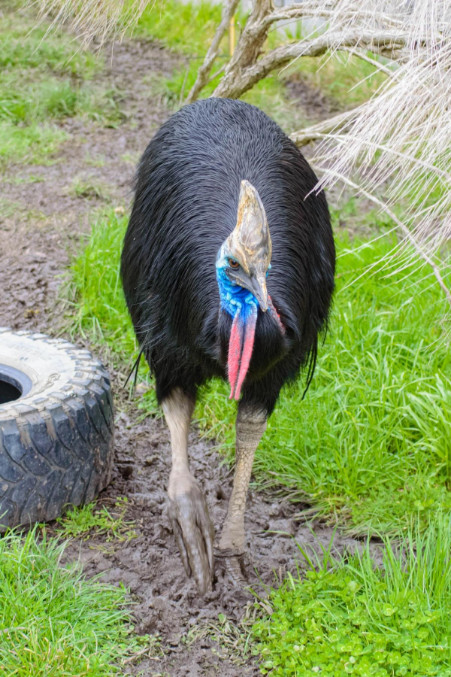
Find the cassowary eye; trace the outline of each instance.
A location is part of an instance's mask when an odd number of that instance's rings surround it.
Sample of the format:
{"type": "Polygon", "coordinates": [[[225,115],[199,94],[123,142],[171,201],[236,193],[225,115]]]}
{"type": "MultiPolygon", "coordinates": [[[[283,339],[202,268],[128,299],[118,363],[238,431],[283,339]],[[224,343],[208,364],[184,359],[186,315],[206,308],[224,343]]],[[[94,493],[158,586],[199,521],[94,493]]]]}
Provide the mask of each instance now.
{"type": "Polygon", "coordinates": [[[239,268],[240,266],[240,264],[234,259],[229,259],[228,262],[230,268],[235,270],[239,268]]]}

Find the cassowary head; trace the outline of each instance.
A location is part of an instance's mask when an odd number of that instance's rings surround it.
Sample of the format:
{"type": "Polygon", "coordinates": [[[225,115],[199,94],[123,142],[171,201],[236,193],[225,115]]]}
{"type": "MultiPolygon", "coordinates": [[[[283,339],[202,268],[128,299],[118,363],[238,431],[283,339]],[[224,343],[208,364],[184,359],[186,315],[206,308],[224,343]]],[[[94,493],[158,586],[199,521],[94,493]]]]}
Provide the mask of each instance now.
{"type": "Polygon", "coordinates": [[[275,312],[267,291],[266,280],[270,267],[272,248],[271,239],[264,206],[256,189],[244,179],[241,183],[237,214],[237,222],[234,229],[221,246],[216,261],[217,276],[221,302],[221,306],[233,319],[229,343],[228,360],[228,375],[231,388],[230,398],[239,399],[242,385],[247,372],[252,354],[258,310],[275,312]]]}
{"type": "Polygon", "coordinates": [[[257,191],[248,181],[242,180],[241,185],[238,206],[237,221],[235,228],[223,244],[220,251],[221,264],[225,266],[225,272],[231,283],[239,286],[251,292],[257,301],[262,311],[266,311],[268,307],[266,283],[266,278],[270,264],[272,247],[270,234],[264,207],[257,191]]]}

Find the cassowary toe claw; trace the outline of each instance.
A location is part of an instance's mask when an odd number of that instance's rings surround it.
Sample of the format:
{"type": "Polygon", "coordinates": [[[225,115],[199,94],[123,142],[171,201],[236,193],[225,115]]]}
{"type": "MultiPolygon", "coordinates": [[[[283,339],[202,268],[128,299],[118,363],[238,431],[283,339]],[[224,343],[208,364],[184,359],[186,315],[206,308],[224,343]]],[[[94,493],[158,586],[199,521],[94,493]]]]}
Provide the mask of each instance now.
{"type": "Polygon", "coordinates": [[[185,570],[188,576],[193,576],[201,594],[211,591],[213,575],[213,545],[214,533],[205,498],[197,485],[194,481],[189,490],[169,500],[169,516],[185,570]]]}
{"type": "Polygon", "coordinates": [[[224,562],[224,568],[226,573],[234,585],[241,587],[246,587],[248,583],[246,572],[244,564],[245,554],[236,550],[230,548],[228,549],[215,549],[215,557],[224,562]]]}

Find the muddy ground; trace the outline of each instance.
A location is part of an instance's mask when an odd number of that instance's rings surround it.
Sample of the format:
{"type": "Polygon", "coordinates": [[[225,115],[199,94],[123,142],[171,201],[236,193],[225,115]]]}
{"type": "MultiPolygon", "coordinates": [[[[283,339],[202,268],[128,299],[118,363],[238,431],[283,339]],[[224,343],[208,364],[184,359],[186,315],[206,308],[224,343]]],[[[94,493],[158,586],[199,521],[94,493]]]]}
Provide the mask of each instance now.
{"type": "MultiPolygon", "coordinates": [[[[36,329],[53,335],[59,331],[59,313],[55,313],[58,291],[71,253],[79,246],[80,235],[88,230],[93,210],[105,203],[128,210],[135,162],[155,130],[170,114],[163,99],[153,94],[145,83],[151,74],[169,75],[179,57],[150,42],[135,41],[116,46],[103,77],[122,94],[124,122],[116,128],[106,128],[97,123],[72,118],[61,125],[71,136],[54,156],[52,165],[10,165],[2,184],[0,219],[0,324],[15,329],[36,329]],[[76,195],[69,189],[74,177],[99,182],[105,187],[103,194],[76,195]]],[[[162,654],[153,659],[147,657],[138,665],[130,665],[130,674],[182,676],[211,675],[259,675],[256,658],[235,656],[224,655],[224,649],[202,630],[207,622],[217,621],[220,613],[239,623],[251,598],[248,592],[233,587],[218,567],[214,591],[203,599],[198,597],[194,584],[186,579],[165,514],[165,490],[169,469],[170,450],[167,430],[161,418],[139,421],[136,407],[125,406],[121,380],[112,378],[117,403],[116,432],[116,459],[112,482],[99,501],[110,508],[121,495],[128,498],[127,520],[133,520],[138,536],[123,544],[97,537],[74,542],[68,550],[68,558],[80,558],[88,576],[103,572],[103,580],[116,584],[123,582],[129,589],[135,604],[133,609],[137,632],[160,635],[162,654]],[[187,632],[194,641],[186,645],[187,632]]],[[[329,544],[333,530],[318,523],[309,523],[298,514],[304,507],[251,490],[247,514],[249,560],[247,566],[250,584],[262,593],[264,584],[278,582],[287,571],[295,571],[298,558],[297,544],[329,544]]],[[[213,448],[194,429],[189,440],[193,472],[205,489],[211,514],[218,531],[223,521],[231,488],[231,472],[213,448]]],[[[353,549],[358,542],[337,533],[334,540],[337,550],[353,549]]],[[[313,92],[309,99],[304,90],[299,103],[313,100],[315,109],[322,106],[313,92]]],[[[294,95],[301,85],[296,83],[294,95]]]]}

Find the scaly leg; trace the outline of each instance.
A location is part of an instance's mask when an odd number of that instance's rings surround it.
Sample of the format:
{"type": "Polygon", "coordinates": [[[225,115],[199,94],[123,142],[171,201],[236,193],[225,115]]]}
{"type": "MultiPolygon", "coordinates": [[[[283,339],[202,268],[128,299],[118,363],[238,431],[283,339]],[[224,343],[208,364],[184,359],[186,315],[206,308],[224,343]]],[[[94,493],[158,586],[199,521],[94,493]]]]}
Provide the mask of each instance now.
{"type": "Polygon", "coordinates": [[[188,456],[188,434],[194,403],[181,389],[177,388],[162,402],[162,406],[171,437],[172,457],[172,466],[168,483],[169,512],[173,529],[187,575],[193,575],[202,595],[211,589],[213,573],[213,547],[214,531],[209,515],[205,498],[189,469],[188,456]]]}
{"type": "Polygon", "coordinates": [[[228,511],[219,542],[219,556],[227,557],[227,568],[232,579],[236,583],[243,583],[244,579],[241,570],[239,558],[245,551],[245,539],[244,520],[247,495],[255,451],[266,428],[266,412],[239,405],[236,423],[236,462],[232,494],[229,502],[228,511]]]}

